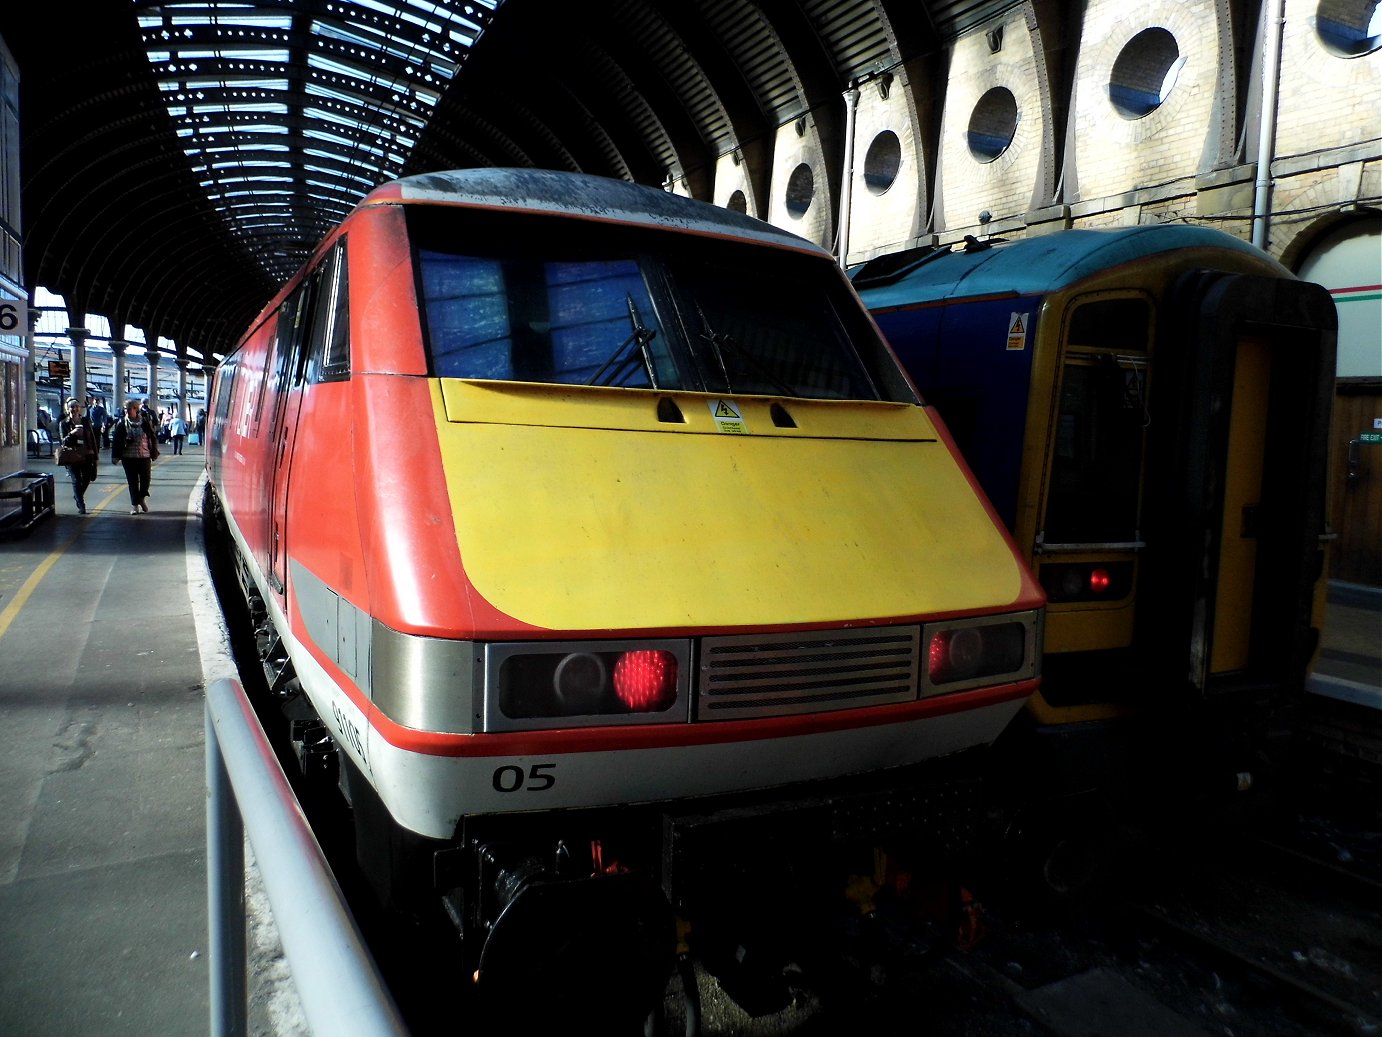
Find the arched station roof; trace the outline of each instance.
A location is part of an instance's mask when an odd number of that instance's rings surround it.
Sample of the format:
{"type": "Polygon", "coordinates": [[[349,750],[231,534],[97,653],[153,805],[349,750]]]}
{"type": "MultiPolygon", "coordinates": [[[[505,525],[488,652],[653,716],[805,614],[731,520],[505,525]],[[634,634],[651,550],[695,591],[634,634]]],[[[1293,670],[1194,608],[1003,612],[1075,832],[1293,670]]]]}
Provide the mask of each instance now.
{"type": "Polygon", "coordinates": [[[776,128],[812,111],[829,151],[842,148],[843,92],[849,84],[940,50],[945,42],[1014,5],[1014,0],[271,0],[241,2],[58,1],[44,5],[7,4],[0,15],[0,34],[19,67],[24,280],[64,295],[72,312],[99,314],[175,342],[206,362],[227,351],[273,292],[298,268],[324,233],[374,185],[400,175],[450,168],[513,166],[574,170],[653,184],[677,181],[696,198],[709,199],[715,160],[734,151],[768,147],[776,128]]]}

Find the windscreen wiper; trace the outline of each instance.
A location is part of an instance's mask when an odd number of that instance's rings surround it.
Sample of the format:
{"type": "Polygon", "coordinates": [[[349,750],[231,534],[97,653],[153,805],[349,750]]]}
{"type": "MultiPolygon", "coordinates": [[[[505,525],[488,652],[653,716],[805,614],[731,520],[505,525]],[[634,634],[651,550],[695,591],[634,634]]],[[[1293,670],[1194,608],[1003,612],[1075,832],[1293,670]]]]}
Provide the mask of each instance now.
{"type": "Polygon", "coordinates": [[[730,334],[717,332],[712,329],[702,307],[697,302],[697,310],[704,329],[702,336],[712,346],[722,374],[725,380],[726,391],[731,392],[735,391],[725,363],[722,347],[728,347],[744,364],[773,385],[784,395],[798,398],[802,394],[794,387],[788,384],[756,358],[730,334]]]}
{"type": "Polygon", "coordinates": [[[652,388],[659,388],[649,345],[657,335],[657,330],[647,328],[642,322],[631,294],[625,294],[632,333],[616,349],[586,384],[616,384],[624,377],[627,367],[641,360],[652,388]],[[608,383],[601,383],[601,378],[620,358],[627,348],[635,342],[637,349],[630,353],[614,367],[613,376],[608,383]]]}

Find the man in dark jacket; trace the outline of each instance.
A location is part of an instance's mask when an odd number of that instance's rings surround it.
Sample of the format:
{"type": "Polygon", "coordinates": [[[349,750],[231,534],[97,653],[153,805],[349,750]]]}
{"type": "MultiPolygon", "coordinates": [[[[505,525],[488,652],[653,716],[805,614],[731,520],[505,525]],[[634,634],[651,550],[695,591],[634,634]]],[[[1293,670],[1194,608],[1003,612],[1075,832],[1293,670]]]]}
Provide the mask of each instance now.
{"type": "Polygon", "coordinates": [[[102,447],[107,446],[109,441],[108,436],[108,427],[110,423],[110,418],[101,398],[95,397],[91,402],[87,415],[93,432],[99,439],[102,447]]]}

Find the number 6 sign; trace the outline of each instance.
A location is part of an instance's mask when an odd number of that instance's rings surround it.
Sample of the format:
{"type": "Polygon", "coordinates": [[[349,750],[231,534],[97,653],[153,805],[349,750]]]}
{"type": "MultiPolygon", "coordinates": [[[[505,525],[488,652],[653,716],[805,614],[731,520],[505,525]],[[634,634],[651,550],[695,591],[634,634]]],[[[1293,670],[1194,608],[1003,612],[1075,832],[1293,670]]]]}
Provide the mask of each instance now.
{"type": "Polygon", "coordinates": [[[24,334],[28,328],[27,313],[27,300],[2,299],[0,303],[0,334],[24,334]]]}

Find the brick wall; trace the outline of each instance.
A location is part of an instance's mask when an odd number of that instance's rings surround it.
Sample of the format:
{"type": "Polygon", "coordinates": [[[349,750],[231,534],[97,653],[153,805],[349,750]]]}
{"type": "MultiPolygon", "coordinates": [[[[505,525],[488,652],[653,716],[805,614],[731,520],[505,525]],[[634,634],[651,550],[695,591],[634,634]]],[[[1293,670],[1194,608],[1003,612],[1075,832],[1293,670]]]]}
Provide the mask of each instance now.
{"type": "Polygon", "coordinates": [[[896,251],[916,244],[927,223],[929,205],[924,157],[921,150],[914,94],[905,69],[895,75],[863,83],[856,109],[854,159],[848,253],[853,261],[861,261],[875,255],[896,251]]]}
{"type": "Polygon", "coordinates": [[[995,230],[1011,218],[1048,202],[1054,190],[1054,131],[1048,79],[1030,7],[1017,8],[1002,21],[988,25],[955,43],[945,95],[939,150],[935,230],[945,238],[980,229],[980,213],[989,212],[995,230]],[[1008,128],[1011,132],[1011,142],[995,157],[991,152],[1008,128]],[[1002,115],[1015,108],[1016,125],[1005,126],[1002,115]]]}

